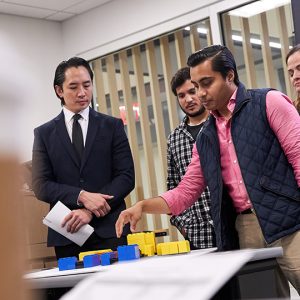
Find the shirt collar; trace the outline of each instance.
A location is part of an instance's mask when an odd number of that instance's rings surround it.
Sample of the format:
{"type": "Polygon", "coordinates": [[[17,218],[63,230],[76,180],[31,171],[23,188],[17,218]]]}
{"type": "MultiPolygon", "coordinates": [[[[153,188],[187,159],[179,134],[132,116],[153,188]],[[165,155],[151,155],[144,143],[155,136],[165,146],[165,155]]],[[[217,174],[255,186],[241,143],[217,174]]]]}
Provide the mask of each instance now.
{"type": "MultiPolygon", "coordinates": [[[[70,122],[75,114],[75,113],[71,111],[64,106],[63,105],[63,110],[66,122],[70,122]]],[[[89,112],[89,105],[88,107],[78,113],[82,116],[82,117],[84,120],[88,120],[89,112]]]]}
{"type": "MultiPolygon", "coordinates": [[[[227,107],[231,113],[233,113],[236,103],[236,99],[237,89],[238,89],[237,87],[230,98],[229,103],[228,101],[227,107]]],[[[220,115],[217,110],[213,110],[215,111],[210,111],[210,112],[215,118],[219,118],[220,116],[220,115]]]]}

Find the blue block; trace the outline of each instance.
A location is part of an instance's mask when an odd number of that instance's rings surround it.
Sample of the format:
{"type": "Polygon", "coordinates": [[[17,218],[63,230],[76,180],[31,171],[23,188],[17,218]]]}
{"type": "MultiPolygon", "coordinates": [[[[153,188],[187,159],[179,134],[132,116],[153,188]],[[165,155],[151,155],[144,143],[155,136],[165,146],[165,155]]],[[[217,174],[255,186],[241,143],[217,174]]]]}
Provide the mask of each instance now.
{"type": "Polygon", "coordinates": [[[59,271],[68,270],[70,270],[75,269],[77,260],[77,257],[68,257],[64,258],[60,258],[58,261],[58,265],[59,271]]]}
{"type": "Polygon", "coordinates": [[[100,265],[100,255],[98,254],[94,254],[92,255],[88,255],[84,256],[83,260],[84,268],[86,268],[100,265]]]}
{"type": "Polygon", "coordinates": [[[109,253],[104,253],[100,255],[101,265],[103,266],[112,264],[111,263],[111,253],[113,252],[107,252],[109,253]]]}
{"type": "Polygon", "coordinates": [[[140,251],[138,245],[134,244],[132,245],[119,246],[117,249],[118,253],[118,257],[119,261],[123,261],[132,260],[140,258],[140,251]]]}

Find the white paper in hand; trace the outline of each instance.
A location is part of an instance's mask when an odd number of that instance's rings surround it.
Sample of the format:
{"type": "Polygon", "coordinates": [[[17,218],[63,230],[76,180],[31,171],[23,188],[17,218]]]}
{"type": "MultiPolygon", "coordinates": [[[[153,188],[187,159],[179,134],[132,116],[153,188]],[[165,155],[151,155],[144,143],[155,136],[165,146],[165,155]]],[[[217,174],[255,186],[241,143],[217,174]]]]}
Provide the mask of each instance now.
{"type": "Polygon", "coordinates": [[[61,234],[75,243],[81,247],[84,243],[93,232],[95,230],[88,224],[87,224],[81,227],[79,231],[75,233],[70,233],[66,231],[67,226],[61,227],[62,222],[66,215],[67,215],[72,211],[61,202],[59,200],[56,204],[49,212],[43,220],[43,224],[44,224],[61,234]]]}

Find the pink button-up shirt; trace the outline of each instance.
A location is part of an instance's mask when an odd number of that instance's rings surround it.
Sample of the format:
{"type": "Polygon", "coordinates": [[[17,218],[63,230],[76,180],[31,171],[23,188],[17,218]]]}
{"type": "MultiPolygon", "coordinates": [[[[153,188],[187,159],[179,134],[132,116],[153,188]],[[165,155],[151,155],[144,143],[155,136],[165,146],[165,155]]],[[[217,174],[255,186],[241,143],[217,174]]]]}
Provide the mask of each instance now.
{"type": "MultiPolygon", "coordinates": [[[[266,112],[268,121],[271,128],[277,137],[286,156],[294,171],[295,177],[300,188],[300,118],[290,99],[285,95],[278,91],[271,91],[267,93],[266,102],[266,112]]],[[[252,206],[243,180],[231,134],[231,119],[227,120],[216,112],[210,112],[216,119],[216,125],[220,148],[221,169],[223,182],[226,187],[235,207],[238,213],[252,206]]],[[[197,200],[206,187],[206,183],[201,166],[198,152],[194,144],[192,159],[185,175],[177,187],[162,194],[161,196],[167,202],[172,214],[177,215],[190,206],[197,200]]],[[[233,94],[227,106],[232,113],[235,106],[236,90],[233,94]]]]}

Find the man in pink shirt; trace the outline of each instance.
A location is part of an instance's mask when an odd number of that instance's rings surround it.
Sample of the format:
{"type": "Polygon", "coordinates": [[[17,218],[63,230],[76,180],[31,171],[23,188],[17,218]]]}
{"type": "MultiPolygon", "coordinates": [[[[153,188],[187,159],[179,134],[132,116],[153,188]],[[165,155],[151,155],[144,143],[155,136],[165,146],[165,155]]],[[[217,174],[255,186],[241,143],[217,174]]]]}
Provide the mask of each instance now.
{"type": "MultiPolygon", "coordinates": [[[[224,46],[214,45],[193,53],[188,60],[192,81],[205,108],[210,111],[210,117],[198,137],[193,150],[193,157],[185,175],[178,186],[158,197],[141,201],[121,213],[116,224],[117,237],[121,234],[125,224],[130,223],[133,232],[143,213],[155,213],[178,214],[195,202],[207,185],[211,193],[211,213],[214,224],[218,250],[225,250],[244,248],[258,248],[274,246],[283,246],[284,256],[277,261],[287,278],[300,293],[300,290],[300,171],[300,118],[290,99],[279,91],[268,89],[247,90],[239,80],[235,62],[231,52],[224,46]]],[[[281,279],[279,289],[283,294],[288,288],[285,281],[281,279]]]]}

